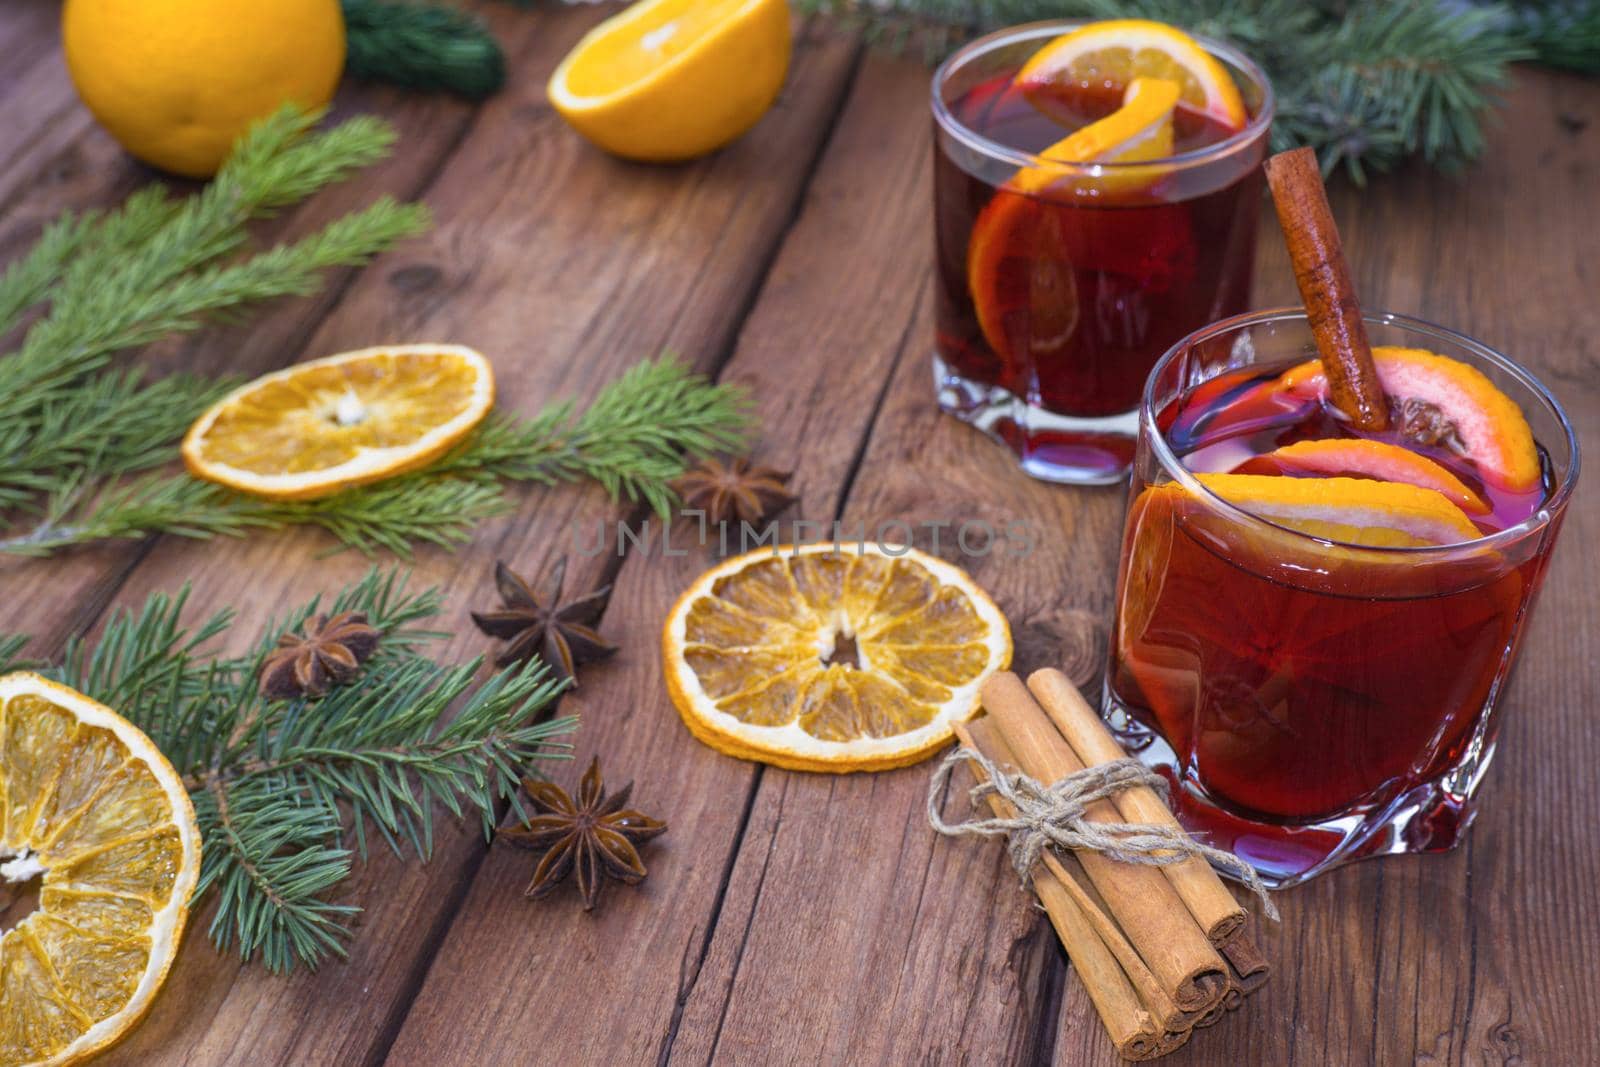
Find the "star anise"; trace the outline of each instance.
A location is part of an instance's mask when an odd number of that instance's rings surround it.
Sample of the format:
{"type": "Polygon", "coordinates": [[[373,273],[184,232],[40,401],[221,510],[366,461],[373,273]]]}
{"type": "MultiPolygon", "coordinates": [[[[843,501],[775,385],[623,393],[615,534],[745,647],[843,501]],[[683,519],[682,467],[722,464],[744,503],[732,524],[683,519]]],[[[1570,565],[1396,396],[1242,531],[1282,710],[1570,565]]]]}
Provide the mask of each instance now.
{"type": "Polygon", "coordinates": [[[564,556],[553,568],[538,592],[522,577],[502,562],[496,563],[495,582],[504,606],[501,610],[471,614],[474,621],[482,632],[507,642],[494,661],[501,667],[539,655],[560,678],[575,679],[577,666],[610,656],[617,648],[605,640],[592,626],[607,604],[610,586],[570,600],[562,600],[566,560],[564,556]]]}
{"type": "Polygon", "coordinates": [[[317,615],[306,620],[299,633],[287,632],[280,637],[276,648],[263,662],[260,691],[268,698],[281,700],[324,695],[331,686],[348,682],[376,649],[382,632],[368,624],[367,616],[362,612],[346,611],[333,616],[317,615]]]}
{"type": "Polygon", "coordinates": [[[599,900],[603,877],[637,885],[648,874],[636,847],[668,830],[666,824],[626,807],[632,788],[632,782],[608,797],[603,787],[598,757],[593,759],[581,781],[576,802],[566,791],[553,783],[524,779],[523,786],[537,813],[521,826],[502,829],[498,835],[517,847],[542,852],[525,895],[533,900],[548,895],[575,869],[577,886],[585,902],[585,910],[593,910],[599,900]]]}
{"type": "Polygon", "coordinates": [[[704,511],[707,523],[718,524],[740,521],[754,524],[781,510],[796,499],[785,487],[793,472],[785,473],[771,467],[756,465],[746,458],[737,458],[724,462],[715,457],[708,457],[696,467],[682,475],[674,484],[684,501],[684,509],[704,511]]]}

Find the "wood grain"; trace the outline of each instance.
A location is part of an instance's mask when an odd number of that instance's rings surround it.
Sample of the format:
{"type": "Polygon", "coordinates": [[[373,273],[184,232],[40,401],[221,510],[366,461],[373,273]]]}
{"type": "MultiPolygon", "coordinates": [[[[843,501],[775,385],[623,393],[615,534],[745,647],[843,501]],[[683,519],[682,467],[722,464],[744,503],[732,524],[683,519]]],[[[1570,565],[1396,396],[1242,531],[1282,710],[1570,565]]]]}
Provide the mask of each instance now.
{"type": "MultiPolygon", "coordinates": [[[[796,470],[793,519],[1024,522],[1040,534],[1027,559],[964,558],[1013,620],[1019,672],[1056,664],[1091,691],[1103,659],[1123,501],[1119,491],[1054,489],[1022,478],[1002,449],[933,410],[927,362],[930,347],[927,70],[805,32],[785,97],[748,139],[694,166],[650,169],[611,161],[580,143],[552,115],[541,88],[556,59],[605,11],[523,9],[482,4],[513,63],[509,90],[481,107],[363,87],[345,90],[340,111],[377,109],[402,126],[402,154],[367,177],[275,222],[268,234],[296,234],[383,191],[424,195],[440,217],[434,233],[333,284],[323,299],[281,304],[243,330],[212,331],[141,356],[155,366],[253,371],[356,345],[434,337],[478,345],[497,361],[505,405],[530,412],[555,396],[587,398],[625,367],[668,346],[707,369],[751,388],[764,426],[758,457],[796,470]]],[[[619,660],[591,671],[563,709],[583,716],[577,756],[600,753],[612,784],[636,778],[636,802],[672,825],[645,853],[650,879],[585,916],[570,895],[525,902],[526,854],[484,848],[475,827],[444,826],[429,867],[376,858],[347,890],[365,908],[349,962],[281,980],[212,952],[200,917],[153,1015],[109,1063],[795,1063],[1115,1063],[1091,1005],[996,847],[937,839],[923,824],[927,767],[845,779],[768,770],[715,754],[688,737],[663,694],[654,643],[666,607],[711,557],[662,555],[656,523],[652,552],[574,560],[569,581],[618,581],[602,630],[625,645],[619,660]]],[[[1600,835],[1593,818],[1600,680],[1592,669],[1600,584],[1585,547],[1600,535],[1600,496],[1579,491],[1506,703],[1505,727],[1474,835],[1454,854],[1360,863],[1279,896],[1284,922],[1257,926],[1276,976],[1253,1000],[1165,1061],[1175,1064],[1587,1063],[1600,1036],[1591,947],[1600,941],[1600,835]]],[[[1586,450],[1600,448],[1600,321],[1591,218],[1600,206],[1600,86],[1575,77],[1524,70],[1482,162],[1456,181],[1414,168],[1360,192],[1336,182],[1332,201],[1363,302],[1445,322],[1504,350],[1542,374],[1566,403],[1586,450]]],[[[0,561],[0,626],[38,633],[40,653],[150,591],[195,582],[194,617],[229,603],[256,620],[363,570],[361,558],[320,559],[326,540],[303,533],[203,545],[170,541],[83,551],[50,562],[0,561]]],[[[126,159],[73,102],[53,36],[53,0],[1,4],[0,263],[15,255],[60,207],[108,204],[151,175],[126,159]]],[[[485,599],[494,557],[534,571],[565,551],[573,532],[629,516],[590,487],[516,493],[516,514],[486,525],[460,554],[424,553],[415,580],[447,586],[452,656],[481,650],[465,612],[485,599]]],[[[1256,303],[1294,303],[1294,281],[1271,221],[1263,225],[1256,303]]],[[[953,527],[943,528],[938,553],[954,559],[953,527]]],[[[582,763],[555,771],[570,786],[582,763]]]]}
{"type": "MultiPolygon", "coordinates": [[[[746,303],[805,183],[803,168],[743,183],[778,146],[820,142],[837,106],[854,49],[844,42],[803,42],[784,103],[742,146],[695,167],[661,170],[627,167],[600,156],[566,131],[543,101],[543,84],[554,64],[604,12],[576,10],[534,15],[507,8],[504,21],[516,20],[513,78],[506,91],[489,102],[426,194],[437,215],[435,230],[366,270],[303,346],[308,355],[389,340],[443,337],[477,346],[496,360],[500,404],[529,413],[558,396],[587,399],[637,360],[671,347],[710,370],[731,342],[732,321],[710,310],[746,303]],[[610,190],[606,203],[595,204],[595,187],[610,190]]],[[[152,1016],[110,1062],[364,1063],[382,1054],[484,849],[477,826],[444,824],[432,864],[424,866],[377,854],[349,885],[344,898],[365,907],[348,962],[283,979],[217,954],[198,939],[190,944],[152,1016]]],[[[166,540],[156,546],[117,599],[134,605],[150,592],[193,581],[195,614],[229,602],[257,621],[361,573],[368,561],[347,555],[309,563],[326,541],[308,532],[200,547],[166,540]],[[258,576],[243,603],[235,592],[241,572],[258,576]]],[[[457,553],[427,553],[417,560],[415,582],[442,585],[453,592],[442,626],[458,635],[440,654],[465,659],[488,645],[467,620],[468,609],[493,598],[488,576],[497,556],[533,573],[567,549],[576,527],[629,514],[591,486],[517,493],[517,514],[483,526],[473,544],[457,553]]],[[[602,558],[574,560],[567,577],[575,586],[604,580],[616,566],[602,558]]]]}

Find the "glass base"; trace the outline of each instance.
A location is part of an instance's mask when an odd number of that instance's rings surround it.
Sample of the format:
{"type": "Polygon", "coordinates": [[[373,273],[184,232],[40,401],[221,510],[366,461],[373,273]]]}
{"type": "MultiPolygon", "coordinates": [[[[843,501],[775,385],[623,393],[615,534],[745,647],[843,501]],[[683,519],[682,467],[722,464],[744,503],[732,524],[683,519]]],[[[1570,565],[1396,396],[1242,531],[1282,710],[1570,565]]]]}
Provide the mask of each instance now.
{"type": "Polygon", "coordinates": [[[1125,480],[1134,457],[1137,429],[1137,411],[1097,418],[1078,418],[1052,413],[1004,389],[962,377],[935,352],[932,363],[939,407],[1013,450],[1024,472],[1038,479],[1064,484],[1087,485],[1119,484],[1125,480]]]}
{"type": "Polygon", "coordinates": [[[1470,765],[1433,782],[1422,783],[1384,803],[1357,808],[1339,816],[1305,822],[1269,821],[1245,816],[1208,794],[1203,785],[1186,775],[1174,752],[1160,736],[1136,720],[1106,691],[1101,714],[1126,750],[1168,780],[1171,804],[1182,826],[1205,844],[1234,853],[1250,864],[1268,887],[1276,889],[1294,886],[1344,864],[1379,855],[1450,851],[1462,841],[1476,814],[1473,795],[1492,754],[1492,744],[1474,754],[1470,765]]]}

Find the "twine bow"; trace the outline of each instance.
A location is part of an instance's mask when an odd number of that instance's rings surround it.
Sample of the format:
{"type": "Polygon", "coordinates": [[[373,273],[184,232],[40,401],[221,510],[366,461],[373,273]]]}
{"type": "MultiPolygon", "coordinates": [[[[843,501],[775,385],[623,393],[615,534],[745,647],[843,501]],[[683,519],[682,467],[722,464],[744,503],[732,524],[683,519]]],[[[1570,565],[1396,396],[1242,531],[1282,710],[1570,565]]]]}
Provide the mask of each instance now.
{"type": "Polygon", "coordinates": [[[1003,771],[979,751],[963,746],[951,753],[935,771],[930,786],[927,809],[931,826],[946,836],[1006,837],[1012,864],[1026,883],[1046,847],[1095,851],[1120,862],[1160,866],[1180,862],[1193,855],[1203,858],[1221,873],[1247,886],[1261,902],[1263,912],[1275,921],[1279,915],[1255,869],[1234,854],[1205,845],[1169,825],[1094,822],[1084,817],[1087,806],[1131,787],[1147,786],[1167,797],[1167,781],[1130,757],[1076,771],[1047,786],[1024,773],[1003,771]],[[1016,815],[946,823],[940,813],[940,799],[955,767],[968,760],[985,773],[968,793],[974,806],[994,795],[1010,804],[1016,815]]]}

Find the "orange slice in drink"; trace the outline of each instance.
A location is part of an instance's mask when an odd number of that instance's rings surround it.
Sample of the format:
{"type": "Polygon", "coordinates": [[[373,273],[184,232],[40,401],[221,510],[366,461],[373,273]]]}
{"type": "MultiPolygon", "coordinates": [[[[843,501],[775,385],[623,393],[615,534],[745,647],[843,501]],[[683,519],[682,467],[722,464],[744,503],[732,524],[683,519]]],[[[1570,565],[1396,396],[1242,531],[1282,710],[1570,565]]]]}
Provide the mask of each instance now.
{"type": "MultiPolygon", "coordinates": [[[[1542,469],[1532,431],[1521,409],[1481,371],[1458,360],[1419,349],[1379,346],[1372,350],[1378,374],[1402,430],[1409,439],[1449,448],[1475,461],[1484,478],[1512,491],[1526,492],[1539,485],[1542,469]]],[[[1282,376],[1282,385],[1292,393],[1326,397],[1327,386],[1320,361],[1312,360],[1291,369],[1282,376]]]]}
{"type": "Polygon", "coordinates": [[[1225,67],[1188,35],[1164,23],[1137,19],[1097,21],[1055,39],[1033,56],[1014,79],[1029,100],[1049,114],[1051,99],[1065,91],[1084,92],[1131,85],[1137,78],[1156,78],[1177,84],[1183,105],[1207,114],[1232,130],[1243,129],[1249,116],[1233,79],[1225,67]]]}
{"type": "Polygon", "coordinates": [[[1359,478],[1292,478],[1266,475],[1201,473],[1195,476],[1200,483],[1223,500],[1272,523],[1325,540],[1368,547],[1414,547],[1453,544],[1474,540],[1482,534],[1461,509],[1436,490],[1407,484],[1359,478]]]}
{"type": "Polygon", "coordinates": [[[1420,454],[1390,443],[1354,438],[1337,438],[1301,441],[1251,459],[1234,469],[1237,474],[1272,475],[1353,476],[1408,484],[1437,491],[1466,512],[1486,515],[1490,509],[1479,496],[1442,465],[1420,454]]]}
{"type": "MultiPolygon", "coordinates": [[[[974,223],[968,251],[968,284],[981,330],[992,351],[1006,361],[1014,357],[1013,334],[1025,339],[1035,355],[1047,355],[1071,342],[1080,314],[1073,260],[1073,237],[1058,213],[1044,212],[1034,198],[1047,191],[1068,202],[1076,195],[1095,196],[1106,192],[1110,184],[1147,183],[1157,176],[1149,173],[1088,178],[1064,178],[1059,170],[1044,165],[1021,168],[991,199],[974,223]]],[[[1173,152],[1172,116],[1180,91],[1174,82],[1141,78],[1129,84],[1122,107],[1102,120],[1084,127],[1039,153],[1042,158],[1069,163],[1137,163],[1163,158],[1173,152]]]]}

